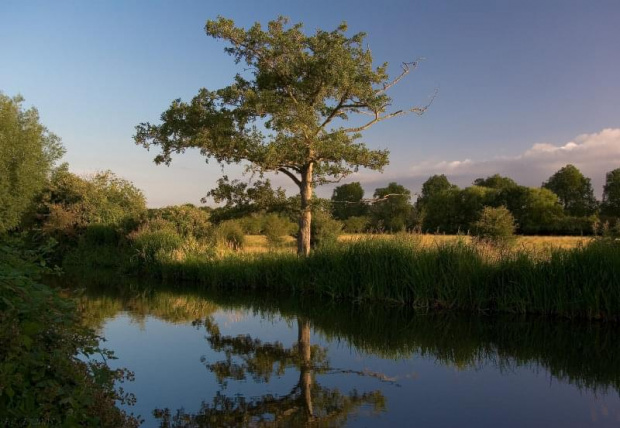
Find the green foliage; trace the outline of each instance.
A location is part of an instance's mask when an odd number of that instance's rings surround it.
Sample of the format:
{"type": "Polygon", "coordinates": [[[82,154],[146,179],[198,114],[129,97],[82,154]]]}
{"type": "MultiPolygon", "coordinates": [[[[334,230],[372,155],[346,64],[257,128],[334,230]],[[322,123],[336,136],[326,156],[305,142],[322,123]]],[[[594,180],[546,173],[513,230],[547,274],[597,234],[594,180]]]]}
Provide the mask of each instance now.
{"type": "Polygon", "coordinates": [[[133,247],[137,252],[137,257],[140,262],[146,265],[160,262],[170,257],[172,251],[180,249],[183,243],[183,239],[177,232],[172,224],[161,220],[148,223],[129,235],[133,247]]]}
{"type": "Polygon", "coordinates": [[[110,171],[100,172],[90,177],[83,178],[71,173],[66,169],[58,169],[52,176],[49,186],[45,191],[39,209],[39,216],[43,219],[41,227],[44,232],[62,242],[68,239],[75,241],[89,225],[101,225],[113,227],[126,232],[137,226],[146,213],[145,199],[141,191],[128,181],[118,177],[110,171]]]}
{"type": "Polygon", "coordinates": [[[544,234],[561,233],[561,224],[565,216],[557,195],[545,188],[532,188],[521,186],[505,188],[498,194],[496,200],[496,205],[504,205],[510,210],[516,221],[519,232],[525,234],[544,234]]]}
{"type": "Polygon", "coordinates": [[[93,224],[86,227],[83,238],[88,245],[95,246],[118,246],[122,238],[123,238],[119,230],[111,226],[99,224],[93,224]]]}
{"type": "Polygon", "coordinates": [[[567,215],[579,217],[588,216],[595,213],[598,205],[593,193],[590,179],[585,177],[575,166],[569,164],[559,170],[549,178],[547,182],[543,183],[543,187],[549,189],[557,195],[567,215]]]}
{"type": "Polygon", "coordinates": [[[369,216],[354,216],[350,217],[343,221],[344,227],[344,231],[347,233],[362,233],[366,231],[369,227],[371,220],[369,216]]]}
{"type": "Polygon", "coordinates": [[[220,223],[215,230],[215,235],[217,242],[226,246],[226,247],[235,251],[242,249],[245,244],[245,235],[242,227],[239,221],[233,220],[229,220],[220,223]]]}
{"type": "Polygon", "coordinates": [[[126,415],[115,407],[115,401],[132,402],[134,398],[114,389],[116,381],[131,378],[131,374],[123,370],[110,370],[104,361],[114,356],[98,347],[98,337],[88,328],[81,326],[80,319],[72,301],[62,298],[53,290],[34,281],[44,261],[32,252],[20,252],[3,243],[0,247],[0,411],[4,422],[14,426],[28,426],[31,420],[43,426],[138,426],[138,421],[126,415]],[[96,356],[103,356],[104,362],[98,362],[96,356]]]}
{"type": "Polygon", "coordinates": [[[403,73],[391,81],[387,74],[387,64],[374,68],[370,49],[365,46],[363,32],[348,36],[346,23],[331,31],[318,30],[312,35],[304,35],[302,24],[288,25],[288,20],[282,17],[268,23],[266,30],[257,22],[248,30],[236,26],[232,20],[221,17],[206,24],[207,35],[228,42],[227,52],[249,72],[237,73],[232,84],[219,90],[202,89],[189,103],[176,99],[161,116],[161,125],[142,123],[136,127],[135,143],[146,147],[157,146],[162,150],[155,158],[156,163],[171,163],[173,153],[180,153],[189,148],[198,148],[203,155],[222,164],[246,162],[248,170],[259,173],[276,172],[286,174],[299,188],[301,197],[299,239],[299,252],[306,254],[309,250],[309,214],[314,185],[346,176],[362,167],[379,170],[388,163],[388,151],[371,150],[359,141],[362,131],[383,120],[409,113],[422,114],[426,108],[403,109],[387,112],[392,99],[385,93],[414,68],[416,63],[403,64],[403,73]],[[348,127],[343,126],[351,115],[363,119],[370,115],[366,122],[348,127]]]}
{"type": "MultiPolygon", "coordinates": [[[[217,223],[224,220],[246,217],[251,214],[269,212],[282,212],[287,210],[288,204],[285,191],[282,188],[272,189],[270,179],[264,181],[260,180],[255,181],[251,187],[246,183],[236,180],[230,181],[226,175],[222,178],[218,179],[218,186],[208,192],[207,197],[211,197],[216,203],[220,203],[224,202],[224,206],[214,209],[211,215],[212,220],[217,223]]],[[[204,203],[207,198],[203,198],[204,203]]]]}
{"type": "Polygon", "coordinates": [[[311,227],[311,245],[314,247],[328,246],[336,243],[338,238],[342,232],[343,226],[342,222],[334,219],[326,212],[322,211],[317,211],[313,213],[313,221],[311,227]]]}
{"type": "Polygon", "coordinates": [[[39,121],[39,115],[35,108],[24,110],[22,106],[23,99],[19,97],[9,98],[0,92],[0,233],[13,229],[18,225],[23,215],[33,202],[36,195],[42,190],[55,163],[63,155],[64,151],[59,138],[47,130],[39,121]]]}
{"type": "Polygon", "coordinates": [[[244,254],[198,262],[168,262],[150,273],[171,282],[182,280],[209,288],[219,288],[226,291],[252,289],[288,293],[314,293],[337,299],[398,303],[425,309],[440,308],[477,312],[527,313],[614,320],[620,320],[620,242],[609,239],[596,241],[589,245],[569,250],[552,249],[547,257],[520,251],[501,251],[489,257],[487,246],[470,245],[463,242],[449,243],[429,247],[419,246],[416,239],[370,239],[324,246],[304,259],[291,254],[271,253],[256,255],[244,254]]]}
{"type": "Polygon", "coordinates": [[[359,182],[354,182],[347,184],[341,185],[335,188],[331,197],[332,205],[331,213],[334,218],[338,220],[345,220],[351,217],[358,217],[363,216],[368,213],[368,208],[366,204],[362,202],[364,195],[364,191],[359,182]]]}
{"type": "Polygon", "coordinates": [[[178,234],[184,237],[192,236],[198,239],[204,239],[209,237],[211,233],[211,224],[209,220],[209,214],[202,209],[189,204],[184,205],[170,206],[159,209],[149,210],[150,219],[159,218],[167,222],[175,228],[178,234]]]}
{"type": "Polygon", "coordinates": [[[275,214],[269,214],[265,216],[263,226],[263,234],[267,237],[268,245],[277,247],[285,243],[285,236],[290,236],[296,228],[296,225],[289,220],[275,214]]]}
{"type": "Polygon", "coordinates": [[[458,189],[458,187],[450,183],[446,176],[442,174],[443,175],[434,175],[430,177],[423,183],[421,193],[419,198],[417,199],[416,204],[419,209],[423,210],[426,203],[428,201],[432,198],[436,197],[444,192],[448,191],[452,189],[458,189]]]}
{"type": "Polygon", "coordinates": [[[380,199],[373,204],[370,210],[372,221],[372,226],[378,230],[385,230],[391,232],[398,232],[406,229],[408,220],[410,218],[412,207],[410,203],[411,196],[411,192],[403,186],[391,181],[386,188],[377,188],[374,193],[374,198],[380,199]]]}
{"type": "Polygon", "coordinates": [[[240,219],[239,220],[245,234],[252,235],[259,235],[263,233],[265,220],[265,216],[258,214],[252,214],[254,215],[247,216],[240,219]]]}
{"type": "Polygon", "coordinates": [[[508,209],[502,206],[497,208],[491,207],[484,207],[478,220],[474,222],[472,227],[474,236],[483,241],[495,244],[505,244],[515,240],[514,232],[516,228],[514,218],[508,209]]]}
{"type": "Polygon", "coordinates": [[[500,190],[512,188],[518,186],[516,182],[510,178],[502,176],[498,174],[495,174],[486,178],[479,178],[475,180],[473,184],[476,186],[485,187],[500,190]]]}
{"type": "Polygon", "coordinates": [[[603,191],[603,200],[601,206],[601,215],[618,219],[620,218],[620,167],[611,171],[606,174],[606,182],[603,191]]]}

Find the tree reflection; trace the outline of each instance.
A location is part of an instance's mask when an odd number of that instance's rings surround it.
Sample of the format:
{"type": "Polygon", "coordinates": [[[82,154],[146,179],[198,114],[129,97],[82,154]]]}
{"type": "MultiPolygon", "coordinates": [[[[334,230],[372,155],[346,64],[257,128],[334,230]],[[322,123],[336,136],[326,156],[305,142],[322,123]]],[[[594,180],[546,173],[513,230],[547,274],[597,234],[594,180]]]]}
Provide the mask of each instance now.
{"type": "MultiPolygon", "coordinates": [[[[276,426],[343,426],[350,416],[364,407],[375,413],[385,411],[385,399],[380,391],[361,393],[354,389],[347,393],[320,385],[315,376],[332,372],[325,348],[310,343],[310,324],[307,319],[298,318],[298,342],[287,349],[279,342],[263,342],[248,336],[223,336],[212,318],[208,317],[202,323],[209,334],[207,339],[213,350],[225,354],[222,361],[210,362],[203,358],[204,364],[215,376],[222,389],[210,402],[203,402],[199,411],[193,414],[180,409],[173,414],[168,408],[153,411],[162,428],[175,427],[276,426]],[[282,376],[289,367],[299,370],[299,379],[287,395],[265,394],[259,397],[227,396],[222,392],[227,388],[229,380],[244,380],[250,376],[255,382],[268,382],[273,375],[282,376]]],[[[366,374],[351,371],[348,373],[366,374]]]]}

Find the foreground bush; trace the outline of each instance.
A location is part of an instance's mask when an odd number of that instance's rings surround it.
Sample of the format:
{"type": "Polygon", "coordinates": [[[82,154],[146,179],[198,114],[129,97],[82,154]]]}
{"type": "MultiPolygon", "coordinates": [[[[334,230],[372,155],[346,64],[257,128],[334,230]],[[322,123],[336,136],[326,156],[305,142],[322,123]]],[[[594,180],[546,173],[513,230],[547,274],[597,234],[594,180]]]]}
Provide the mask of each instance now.
{"type": "Polygon", "coordinates": [[[40,260],[23,260],[29,253],[20,253],[3,244],[0,248],[0,418],[8,426],[107,426],[114,427],[137,426],[138,421],[116,408],[115,401],[125,402],[133,399],[114,389],[115,381],[127,378],[130,374],[121,370],[111,370],[105,363],[94,361],[92,357],[99,355],[109,359],[113,355],[97,347],[99,339],[92,330],[82,327],[73,302],[62,298],[53,290],[34,281],[39,269],[31,262],[40,260]]]}

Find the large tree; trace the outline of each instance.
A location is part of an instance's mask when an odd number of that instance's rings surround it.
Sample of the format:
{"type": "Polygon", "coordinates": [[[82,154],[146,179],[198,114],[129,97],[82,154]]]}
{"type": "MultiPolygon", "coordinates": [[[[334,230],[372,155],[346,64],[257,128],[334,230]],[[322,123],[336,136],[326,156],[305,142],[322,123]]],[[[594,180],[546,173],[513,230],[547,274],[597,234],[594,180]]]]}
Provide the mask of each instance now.
{"type": "Polygon", "coordinates": [[[364,45],[364,33],[348,36],[346,23],[331,31],[317,30],[312,36],[302,32],[302,24],[288,25],[288,20],[282,17],[270,22],[265,30],[258,22],[248,29],[235,26],[232,20],[220,17],[206,23],[206,35],[228,42],[226,52],[234,57],[236,63],[244,62],[243,72],[236,75],[231,85],[217,90],[202,89],[190,102],[173,101],[169,109],[162,114],[160,126],[142,122],[136,129],[135,142],[146,147],[159,146],[161,153],[154,158],[156,163],[170,163],[173,153],[179,153],[188,148],[199,148],[203,155],[220,163],[246,163],[248,170],[259,173],[278,172],[287,175],[299,188],[301,199],[298,241],[298,254],[308,254],[310,250],[311,203],[314,186],[333,180],[338,180],[362,167],[380,170],[388,163],[388,151],[372,150],[359,140],[362,131],[381,121],[410,113],[422,114],[427,107],[418,107],[388,111],[392,99],[385,93],[416,67],[417,63],[404,63],[402,71],[396,78],[389,80],[386,64],[373,68],[371,50],[364,45]],[[359,119],[347,126],[346,122],[353,115],[359,119]]]}
{"type": "Polygon", "coordinates": [[[64,151],[59,138],[47,130],[40,122],[38,113],[35,108],[24,110],[22,106],[23,99],[19,97],[10,98],[0,92],[0,233],[9,230],[17,226],[23,214],[31,204],[35,196],[43,187],[54,164],[62,155],[64,151]]]}
{"type": "Polygon", "coordinates": [[[568,164],[551,176],[547,182],[543,183],[542,187],[550,190],[557,195],[567,214],[573,216],[587,216],[593,214],[597,208],[597,202],[594,196],[590,178],[585,177],[574,165],[568,164]]]}

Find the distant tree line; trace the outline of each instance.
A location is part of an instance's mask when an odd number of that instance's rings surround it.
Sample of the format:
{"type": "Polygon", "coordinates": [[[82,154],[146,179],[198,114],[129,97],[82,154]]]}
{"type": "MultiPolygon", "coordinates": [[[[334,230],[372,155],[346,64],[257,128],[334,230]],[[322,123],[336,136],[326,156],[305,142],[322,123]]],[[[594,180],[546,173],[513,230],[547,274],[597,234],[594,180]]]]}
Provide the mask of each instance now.
{"type": "Polygon", "coordinates": [[[517,232],[522,234],[561,235],[594,234],[599,228],[614,227],[620,217],[620,168],[607,172],[602,201],[598,202],[594,196],[590,178],[585,177],[574,165],[566,165],[551,176],[540,188],[521,186],[510,178],[496,174],[489,177],[476,179],[469,187],[461,188],[449,182],[445,175],[434,175],[424,182],[419,196],[415,202],[411,203],[411,192],[402,185],[391,183],[385,188],[377,188],[371,199],[365,200],[361,183],[352,183],[339,186],[334,190],[331,200],[333,217],[344,222],[347,231],[356,232],[360,230],[383,230],[391,232],[414,229],[429,233],[469,233],[479,219],[485,207],[505,207],[514,217],[517,232]]]}

